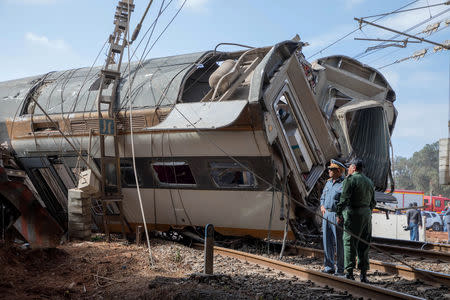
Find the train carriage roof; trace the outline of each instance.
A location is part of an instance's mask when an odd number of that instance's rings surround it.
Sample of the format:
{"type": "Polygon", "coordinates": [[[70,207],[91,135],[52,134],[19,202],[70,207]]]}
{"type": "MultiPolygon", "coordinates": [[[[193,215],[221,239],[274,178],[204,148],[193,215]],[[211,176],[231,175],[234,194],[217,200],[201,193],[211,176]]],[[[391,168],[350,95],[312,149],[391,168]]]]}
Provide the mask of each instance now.
{"type": "MultiPolygon", "coordinates": [[[[19,116],[21,111],[25,107],[24,102],[32,94],[42,107],[50,114],[71,113],[76,112],[97,111],[96,98],[98,92],[100,71],[102,67],[84,68],[63,71],[53,72],[42,75],[4,82],[0,82],[0,99],[2,106],[0,113],[0,121],[10,117],[19,116]]],[[[133,102],[133,107],[140,108],[171,105],[176,103],[182,86],[184,77],[197,67],[201,67],[200,62],[213,53],[211,51],[201,52],[146,60],[139,64],[135,62],[131,62],[131,71],[128,75],[128,64],[124,63],[122,67],[122,79],[119,87],[120,107],[128,107],[127,95],[130,75],[133,80],[131,98],[133,102]]],[[[43,114],[37,108],[34,115],[43,114]]]]}

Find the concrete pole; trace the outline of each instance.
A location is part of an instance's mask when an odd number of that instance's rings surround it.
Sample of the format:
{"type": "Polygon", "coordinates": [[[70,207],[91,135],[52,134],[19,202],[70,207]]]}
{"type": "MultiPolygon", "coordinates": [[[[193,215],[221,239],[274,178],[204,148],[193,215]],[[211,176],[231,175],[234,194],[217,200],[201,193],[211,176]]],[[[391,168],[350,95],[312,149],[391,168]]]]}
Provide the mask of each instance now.
{"type": "Polygon", "coordinates": [[[214,226],[211,224],[207,224],[205,229],[205,233],[204,254],[204,274],[212,275],[213,273],[213,262],[214,256],[213,258],[214,250],[214,226]]]}
{"type": "Polygon", "coordinates": [[[136,229],[136,245],[138,245],[138,247],[141,243],[142,231],[143,227],[141,226],[137,226],[136,229]]]}

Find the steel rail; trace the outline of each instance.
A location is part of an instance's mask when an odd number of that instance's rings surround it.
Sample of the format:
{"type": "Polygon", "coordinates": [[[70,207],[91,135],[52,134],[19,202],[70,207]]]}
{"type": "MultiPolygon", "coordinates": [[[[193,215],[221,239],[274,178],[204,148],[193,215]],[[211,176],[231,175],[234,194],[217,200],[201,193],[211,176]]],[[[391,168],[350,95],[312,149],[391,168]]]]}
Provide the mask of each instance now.
{"type": "MultiPolygon", "coordinates": [[[[414,280],[419,279],[432,285],[438,285],[442,284],[450,287],[450,275],[438,272],[435,272],[422,269],[417,269],[415,270],[409,267],[382,261],[370,259],[370,268],[381,272],[385,272],[391,274],[395,274],[409,280],[414,280]]],[[[324,254],[323,250],[311,248],[302,247],[298,246],[290,246],[291,253],[293,252],[298,255],[301,254],[309,257],[322,258],[324,254]]]]}
{"type": "MultiPolygon", "coordinates": [[[[424,299],[422,298],[399,292],[348,279],[308,269],[307,268],[260,256],[240,251],[224,248],[215,246],[213,253],[234,258],[263,266],[272,268],[291,275],[294,275],[304,280],[310,280],[320,286],[328,286],[341,291],[345,291],[349,293],[354,297],[359,297],[375,299],[424,299]]],[[[194,247],[203,249],[203,245],[195,244],[194,247]]]]}
{"type": "Polygon", "coordinates": [[[378,237],[372,237],[372,242],[379,244],[384,244],[400,246],[404,247],[417,248],[424,250],[428,250],[444,252],[450,252],[450,244],[435,243],[431,243],[418,241],[402,240],[386,238],[378,237]]]}
{"type": "Polygon", "coordinates": [[[450,252],[442,252],[430,250],[423,250],[415,248],[408,247],[404,247],[392,245],[374,243],[370,243],[380,249],[382,249],[387,252],[400,254],[403,255],[408,255],[431,259],[434,259],[446,262],[450,262],[450,252]]]}

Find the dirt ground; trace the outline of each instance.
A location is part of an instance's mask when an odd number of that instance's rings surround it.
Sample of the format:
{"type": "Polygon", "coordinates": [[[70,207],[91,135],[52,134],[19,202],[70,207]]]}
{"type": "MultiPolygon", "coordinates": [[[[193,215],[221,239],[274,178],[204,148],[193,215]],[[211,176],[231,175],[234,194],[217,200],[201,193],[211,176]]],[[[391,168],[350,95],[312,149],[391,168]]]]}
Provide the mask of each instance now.
{"type": "Polygon", "coordinates": [[[447,243],[448,238],[448,234],[447,232],[439,231],[427,230],[426,233],[426,237],[427,241],[437,243],[447,243]]]}
{"type": "Polygon", "coordinates": [[[296,277],[269,268],[265,268],[231,258],[214,255],[214,276],[206,276],[201,274],[203,267],[203,251],[197,250],[167,240],[151,239],[151,247],[155,265],[150,267],[147,248],[133,244],[129,245],[119,242],[108,243],[103,241],[79,242],[71,242],[53,249],[39,250],[25,250],[18,247],[0,248],[0,299],[174,299],[186,300],[193,299],[349,299],[354,298],[346,292],[340,292],[328,287],[318,287],[311,281],[303,281],[296,277]]]}
{"type": "MultiPolygon", "coordinates": [[[[156,267],[150,267],[148,251],[144,248],[133,245],[128,245],[118,242],[108,243],[103,241],[89,242],[71,242],[54,249],[36,250],[24,250],[19,247],[0,248],[0,299],[6,299],[124,299],[134,299],[138,298],[153,299],[178,299],[223,298],[224,296],[207,285],[203,286],[197,281],[189,280],[189,273],[193,272],[189,264],[181,263],[187,255],[178,245],[170,242],[158,240],[152,240],[152,249],[156,267]]],[[[225,297],[234,297],[231,293],[225,297]]]]}

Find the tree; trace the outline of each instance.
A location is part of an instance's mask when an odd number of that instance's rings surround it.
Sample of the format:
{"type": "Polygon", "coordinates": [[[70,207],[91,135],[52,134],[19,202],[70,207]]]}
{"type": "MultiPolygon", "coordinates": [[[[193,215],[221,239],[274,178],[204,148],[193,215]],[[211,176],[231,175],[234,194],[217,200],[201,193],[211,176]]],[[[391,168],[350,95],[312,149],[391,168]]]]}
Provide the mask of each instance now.
{"type": "Polygon", "coordinates": [[[394,169],[393,171],[394,181],[397,189],[406,189],[410,190],[414,187],[412,182],[411,175],[411,170],[409,169],[408,162],[409,161],[406,157],[396,156],[394,162],[394,169]]]}
{"type": "Polygon", "coordinates": [[[426,194],[430,194],[430,182],[433,195],[441,195],[450,199],[450,186],[439,185],[438,175],[439,169],[438,171],[439,148],[438,142],[434,143],[425,145],[420,151],[414,153],[411,158],[407,158],[399,156],[395,157],[393,174],[396,187],[396,189],[401,189],[418,190],[422,191],[426,194]]]}

